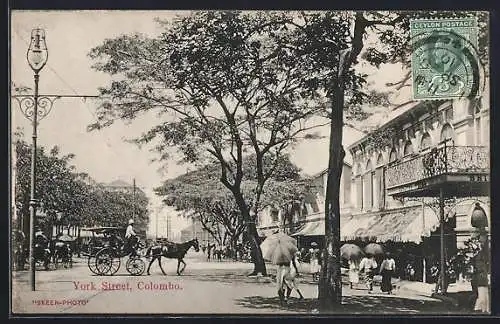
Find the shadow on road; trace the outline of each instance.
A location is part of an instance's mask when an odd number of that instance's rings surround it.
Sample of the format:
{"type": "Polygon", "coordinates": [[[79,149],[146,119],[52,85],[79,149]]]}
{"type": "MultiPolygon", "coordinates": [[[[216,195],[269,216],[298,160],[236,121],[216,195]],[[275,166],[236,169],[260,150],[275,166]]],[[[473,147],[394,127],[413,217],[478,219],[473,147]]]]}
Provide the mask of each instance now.
{"type": "MultiPolygon", "coordinates": [[[[398,297],[372,296],[345,296],[341,307],[337,310],[330,312],[319,312],[322,314],[420,314],[470,314],[470,312],[444,304],[440,301],[422,301],[398,297]]],[[[281,305],[278,297],[249,296],[235,301],[239,305],[251,309],[274,309],[277,311],[294,311],[300,313],[307,313],[312,314],[317,313],[318,303],[316,299],[308,299],[302,300],[291,298],[286,305],[281,305]]]]}
{"type": "Polygon", "coordinates": [[[270,283],[275,282],[271,276],[265,277],[254,277],[256,276],[248,277],[247,272],[243,271],[235,271],[231,273],[228,273],[227,270],[210,270],[210,272],[202,272],[198,271],[191,273],[183,273],[181,277],[195,277],[197,281],[208,281],[213,282],[228,283],[232,284],[237,283],[263,284],[267,285],[270,283]]]}

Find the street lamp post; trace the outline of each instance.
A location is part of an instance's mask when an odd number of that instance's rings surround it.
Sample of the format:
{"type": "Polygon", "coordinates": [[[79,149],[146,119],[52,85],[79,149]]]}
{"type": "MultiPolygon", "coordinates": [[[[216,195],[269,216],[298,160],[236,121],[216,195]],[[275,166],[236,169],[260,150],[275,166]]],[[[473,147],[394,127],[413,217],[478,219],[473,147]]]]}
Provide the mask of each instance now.
{"type": "MultiPolygon", "coordinates": [[[[37,131],[38,117],[43,118],[49,110],[43,109],[39,111],[38,85],[39,81],[39,73],[46,63],[48,58],[48,52],[45,40],[45,33],[43,29],[32,29],[30,45],[27,52],[27,59],[30,66],[34,72],[35,91],[33,100],[26,101],[27,109],[25,110],[21,107],[24,113],[32,122],[32,139],[31,162],[31,181],[30,204],[30,247],[29,252],[31,276],[30,281],[32,291],[35,291],[35,267],[34,244],[34,233],[36,214],[36,208],[38,204],[36,197],[36,162],[37,140],[37,131]],[[31,105],[33,108],[31,111],[31,105]]],[[[41,103],[42,108],[46,108],[47,102],[41,103]]],[[[49,109],[53,105],[51,100],[49,109]]]]}
{"type": "Polygon", "coordinates": [[[30,211],[30,222],[29,226],[30,240],[30,248],[29,253],[31,272],[30,281],[32,290],[35,291],[35,269],[34,246],[34,232],[36,217],[36,209],[39,204],[36,198],[36,164],[37,142],[37,130],[38,122],[49,114],[53,107],[54,101],[62,97],[97,98],[97,95],[39,95],[38,91],[39,77],[39,73],[46,64],[48,59],[48,51],[45,39],[45,30],[38,28],[34,28],[31,33],[31,39],[27,54],[27,60],[34,73],[34,79],[35,83],[34,96],[28,95],[14,95],[12,96],[17,102],[22,113],[32,124],[32,140],[31,163],[31,172],[30,211]]]}

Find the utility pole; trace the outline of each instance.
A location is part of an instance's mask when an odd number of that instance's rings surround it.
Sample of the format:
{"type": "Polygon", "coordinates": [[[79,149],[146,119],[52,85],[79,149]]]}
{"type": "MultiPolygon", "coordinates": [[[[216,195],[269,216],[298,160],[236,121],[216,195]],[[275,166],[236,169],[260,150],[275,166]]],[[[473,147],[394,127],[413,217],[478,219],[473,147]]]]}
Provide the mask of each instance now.
{"type": "Polygon", "coordinates": [[[158,238],[158,234],[159,218],[159,208],[156,208],[155,221],[155,227],[156,225],[155,234],[157,240],[158,238]]]}
{"type": "Polygon", "coordinates": [[[171,239],[171,216],[168,212],[166,216],[166,235],[168,239],[171,239]]]}
{"type": "Polygon", "coordinates": [[[136,185],[135,178],[133,178],[133,200],[132,209],[133,207],[132,214],[132,218],[135,219],[135,211],[136,207],[135,209],[136,199],[136,185]]]}

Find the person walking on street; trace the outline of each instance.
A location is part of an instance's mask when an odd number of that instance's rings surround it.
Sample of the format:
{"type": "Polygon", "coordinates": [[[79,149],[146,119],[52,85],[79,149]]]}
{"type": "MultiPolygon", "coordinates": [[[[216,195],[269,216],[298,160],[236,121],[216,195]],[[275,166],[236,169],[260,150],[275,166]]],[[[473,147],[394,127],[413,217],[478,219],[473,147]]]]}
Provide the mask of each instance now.
{"type": "Polygon", "coordinates": [[[285,297],[285,301],[289,298],[293,289],[295,289],[299,295],[300,300],[304,299],[304,298],[297,284],[296,279],[300,274],[298,269],[299,259],[300,252],[297,251],[289,266],[290,270],[289,273],[285,274],[284,281],[287,287],[287,292],[285,297]]]}
{"type": "Polygon", "coordinates": [[[311,247],[309,251],[310,259],[310,270],[312,274],[313,281],[316,281],[319,277],[320,268],[319,263],[319,254],[320,250],[317,247],[317,243],[312,241],[311,246],[311,247]]]}
{"type": "Polygon", "coordinates": [[[368,257],[364,257],[361,261],[359,267],[360,272],[363,272],[366,285],[369,290],[369,293],[371,293],[373,289],[373,280],[375,269],[376,269],[378,265],[373,255],[369,255],[368,257]]]}
{"type": "Polygon", "coordinates": [[[353,289],[354,284],[358,284],[359,282],[359,272],[358,265],[356,261],[357,260],[349,260],[349,278],[350,288],[353,289]]]}
{"type": "Polygon", "coordinates": [[[207,249],[207,261],[210,261],[211,260],[212,246],[211,244],[208,244],[207,249]]]}
{"type": "Polygon", "coordinates": [[[391,295],[392,292],[392,276],[394,275],[395,269],[395,262],[390,253],[391,252],[387,252],[381,265],[380,269],[380,273],[382,276],[381,291],[391,295]]]}

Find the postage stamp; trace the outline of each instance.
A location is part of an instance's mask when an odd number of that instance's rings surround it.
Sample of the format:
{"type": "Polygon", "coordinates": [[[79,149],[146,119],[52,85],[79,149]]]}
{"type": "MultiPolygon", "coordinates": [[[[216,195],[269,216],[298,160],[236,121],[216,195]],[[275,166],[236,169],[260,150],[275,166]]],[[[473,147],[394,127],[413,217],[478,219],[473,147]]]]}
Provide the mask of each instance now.
{"type": "Polygon", "coordinates": [[[413,100],[435,100],[472,97],[478,96],[479,88],[480,68],[477,55],[478,33],[477,20],[473,18],[455,18],[451,19],[425,19],[411,20],[410,27],[412,54],[411,53],[413,100]]]}

